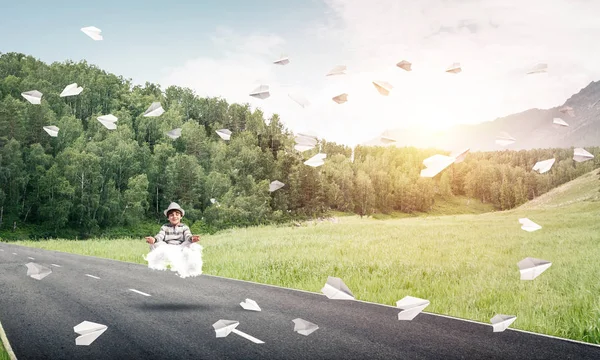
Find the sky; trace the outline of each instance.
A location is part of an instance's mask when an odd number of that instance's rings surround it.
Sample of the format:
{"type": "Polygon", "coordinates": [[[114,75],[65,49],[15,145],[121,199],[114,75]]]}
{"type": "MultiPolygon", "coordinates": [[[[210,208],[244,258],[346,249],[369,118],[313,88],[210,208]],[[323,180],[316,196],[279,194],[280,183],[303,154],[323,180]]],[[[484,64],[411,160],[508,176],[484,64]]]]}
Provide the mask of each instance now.
{"type": "Polygon", "coordinates": [[[95,2],[71,1],[30,3],[0,0],[0,8],[7,9],[0,25],[0,52],[21,52],[47,62],[84,60],[105,70],[132,80],[135,84],[158,83],[164,89],[171,85],[191,88],[199,96],[222,97],[230,103],[249,103],[253,109],[260,108],[268,118],[275,112],[289,130],[296,132],[314,131],[321,138],[353,146],[377,136],[386,130],[418,126],[437,131],[458,124],[472,124],[488,121],[532,108],[551,108],[560,105],[591,82],[600,80],[600,51],[596,51],[600,32],[600,1],[590,0],[366,0],[206,1],[195,4],[185,1],[107,1],[95,2]],[[94,41],[79,30],[87,25],[101,28],[104,41],[94,41]],[[263,100],[250,97],[249,93],[261,84],[269,85],[271,97],[263,100]],[[372,81],[385,81],[394,86],[388,96],[381,96],[372,81]],[[302,93],[311,103],[305,109],[289,98],[288,93],[302,93]],[[540,63],[548,64],[548,73],[526,75],[527,71],[540,63]],[[346,75],[325,76],[335,65],[347,65],[346,75]],[[342,93],[348,93],[348,102],[338,105],[331,98],[342,93]],[[462,73],[446,73],[446,69],[455,62],[461,63],[462,73]],[[395,66],[403,59],[413,63],[409,73],[395,66]],[[291,62],[284,66],[272,64],[284,54],[291,62]]]}

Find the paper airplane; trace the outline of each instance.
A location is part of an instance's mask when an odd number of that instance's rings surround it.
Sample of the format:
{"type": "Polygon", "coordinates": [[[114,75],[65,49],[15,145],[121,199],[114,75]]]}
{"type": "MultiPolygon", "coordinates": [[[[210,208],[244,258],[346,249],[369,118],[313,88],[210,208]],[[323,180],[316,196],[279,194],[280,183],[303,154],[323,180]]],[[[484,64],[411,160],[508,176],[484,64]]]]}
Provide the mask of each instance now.
{"type": "Polygon", "coordinates": [[[294,139],[297,145],[298,144],[303,145],[316,146],[317,142],[318,142],[317,137],[317,135],[313,133],[298,133],[295,137],[294,139]]]}
{"type": "Polygon", "coordinates": [[[407,71],[411,71],[412,70],[411,67],[412,64],[409,62],[405,60],[402,60],[402,61],[396,64],[396,66],[407,71]]]}
{"type": "Polygon", "coordinates": [[[264,342],[260,340],[238,330],[235,328],[239,325],[238,321],[229,320],[225,320],[221,319],[212,325],[215,330],[217,338],[226,337],[232,332],[237,334],[255,343],[259,344],[263,344],[264,342]]]}
{"type": "Polygon", "coordinates": [[[261,310],[261,309],[255,301],[250,299],[246,299],[245,302],[241,302],[240,304],[245,310],[256,311],[260,312],[261,310]]]}
{"type": "Polygon", "coordinates": [[[39,104],[41,103],[41,99],[43,95],[42,93],[36,90],[31,90],[33,91],[24,92],[20,94],[28,101],[32,104],[39,104]]]}
{"type": "Polygon", "coordinates": [[[144,113],[143,116],[146,117],[157,117],[161,115],[165,112],[160,102],[153,102],[149,107],[144,113]]]}
{"type": "Polygon", "coordinates": [[[263,99],[270,97],[269,89],[269,85],[260,85],[252,91],[249,95],[256,98],[263,99]]]}
{"type": "Polygon", "coordinates": [[[519,268],[521,276],[520,280],[533,280],[540,275],[552,265],[552,263],[545,260],[527,257],[519,262],[517,264],[519,268]]]}
{"type": "Polygon", "coordinates": [[[101,35],[101,31],[99,28],[92,26],[88,27],[81,28],[81,31],[91,38],[96,41],[100,41],[103,40],[103,36],[101,35]]]}
{"type": "Polygon", "coordinates": [[[228,129],[219,129],[221,130],[216,130],[216,132],[221,138],[222,139],[226,141],[230,140],[230,139],[232,132],[228,129]]]}
{"type": "Polygon", "coordinates": [[[115,116],[111,114],[107,115],[105,115],[98,117],[98,120],[105,121],[113,122],[117,122],[118,120],[119,119],[115,116]]]}
{"type": "Polygon", "coordinates": [[[501,132],[499,136],[497,136],[496,140],[496,144],[497,144],[504,147],[512,144],[516,141],[516,139],[512,137],[512,136],[505,132],[501,132]]]}
{"type": "Polygon", "coordinates": [[[176,128],[166,133],[167,136],[174,140],[180,137],[182,132],[182,128],[176,128]]]}
{"type": "Polygon", "coordinates": [[[82,336],[76,337],[76,345],[81,345],[85,346],[89,345],[93,342],[102,334],[107,330],[107,326],[105,325],[87,321],[85,321],[74,327],[74,332],[82,336]]]}
{"type": "Polygon", "coordinates": [[[594,158],[594,156],[593,155],[582,148],[575,148],[574,150],[574,154],[573,159],[577,162],[583,162],[594,158]]]}
{"type": "Polygon", "coordinates": [[[216,199],[212,198],[210,200],[212,204],[215,204],[217,202],[216,199]]]}
{"type": "Polygon", "coordinates": [[[327,76],[342,75],[346,74],[347,67],[344,65],[340,65],[336,66],[325,75],[327,76]]]}
{"type": "Polygon", "coordinates": [[[454,157],[437,154],[423,160],[423,164],[427,167],[421,171],[420,177],[434,177],[449,166],[454,163],[456,159],[454,157]]]}
{"type": "Polygon", "coordinates": [[[107,115],[106,115],[98,117],[97,120],[104,126],[109,130],[113,130],[117,128],[116,123],[118,120],[118,118],[111,114],[107,115]]]}
{"type": "Polygon", "coordinates": [[[297,93],[290,93],[289,92],[288,97],[297,103],[303,108],[305,108],[309,106],[310,104],[309,100],[301,94],[297,93]]]}
{"type": "Polygon", "coordinates": [[[396,143],[397,141],[396,139],[386,136],[382,136],[384,135],[380,136],[380,141],[385,144],[396,143]]]}
{"type": "Polygon", "coordinates": [[[522,225],[521,229],[530,232],[536,231],[542,228],[541,226],[535,223],[529,219],[527,218],[520,218],[519,221],[522,225]]]}
{"type": "Polygon", "coordinates": [[[560,109],[559,108],[559,112],[566,114],[567,114],[572,117],[574,117],[575,116],[573,108],[569,106],[565,106],[560,109]]]}
{"type": "Polygon", "coordinates": [[[276,64],[281,65],[286,65],[290,62],[288,57],[284,56],[283,56],[277,60],[272,63],[276,64]]]}
{"type": "Polygon", "coordinates": [[[350,290],[340,278],[334,277],[329,276],[325,285],[321,290],[329,299],[342,300],[354,300],[354,296],[350,290]]]}
{"type": "Polygon", "coordinates": [[[540,63],[535,66],[525,74],[528,74],[543,73],[547,72],[547,68],[548,68],[547,64],[543,63],[540,63]]]}
{"type": "Polygon", "coordinates": [[[564,121],[563,119],[559,118],[554,118],[553,120],[553,124],[565,127],[569,127],[569,124],[564,121]]]}
{"type": "Polygon", "coordinates": [[[269,187],[269,191],[272,192],[273,192],[283,187],[285,184],[279,181],[275,180],[276,181],[271,182],[269,187]]]}
{"type": "Polygon", "coordinates": [[[341,94],[332,98],[332,100],[339,104],[343,104],[343,103],[347,102],[348,94],[346,93],[342,93],[344,94],[341,94]]]}
{"type": "Polygon", "coordinates": [[[451,73],[452,73],[456,74],[461,72],[462,71],[460,63],[453,63],[453,64],[449,66],[446,70],[446,72],[451,73]]]}
{"type": "Polygon", "coordinates": [[[542,174],[548,172],[552,167],[555,161],[555,158],[551,159],[537,162],[532,169],[532,171],[536,171],[540,174],[542,174]]]}
{"type": "Polygon", "coordinates": [[[294,147],[295,150],[302,152],[316,148],[314,147],[316,146],[304,145],[296,144],[294,147]]]}
{"type": "Polygon", "coordinates": [[[60,95],[60,97],[74,96],[78,95],[83,91],[83,87],[78,87],[77,83],[73,83],[71,84],[66,86],[60,95]]]}
{"type": "Polygon", "coordinates": [[[493,328],[493,332],[502,332],[508,328],[516,319],[518,317],[511,315],[496,314],[491,320],[491,321],[493,328]]]}
{"type": "Polygon", "coordinates": [[[402,299],[396,302],[398,308],[403,309],[398,315],[398,320],[407,320],[409,321],[413,319],[424,309],[430,304],[430,301],[410,296],[407,296],[402,299]]]}
{"type": "Polygon", "coordinates": [[[117,127],[116,123],[114,122],[103,120],[102,120],[99,118],[98,117],[98,121],[106,128],[110,130],[115,130],[117,127]]]}
{"type": "Polygon", "coordinates": [[[52,273],[51,269],[36,263],[31,262],[26,264],[27,269],[27,276],[29,276],[35,279],[40,280],[41,280],[47,276],[52,273]]]}
{"type": "Polygon", "coordinates": [[[388,96],[390,91],[394,88],[393,87],[390,83],[383,81],[374,81],[372,82],[377,90],[381,95],[388,96]]]}
{"type": "Polygon", "coordinates": [[[304,164],[313,167],[318,167],[324,164],[324,159],[325,159],[327,155],[322,153],[318,153],[309,159],[304,162],[304,164]]]}
{"type": "Polygon", "coordinates": [[[300,334],[307,336],[318,329],[319,327],[315,324],[300,318],[295,319],[291,321],[294,322],[294,331],[298,332],[300,334]]]}
{"type": "Polygon", "coordinates": [[[59,128],[55,126],[44,126],[43,129],[52,137],[56,137],[58,136],[59,128]]]}

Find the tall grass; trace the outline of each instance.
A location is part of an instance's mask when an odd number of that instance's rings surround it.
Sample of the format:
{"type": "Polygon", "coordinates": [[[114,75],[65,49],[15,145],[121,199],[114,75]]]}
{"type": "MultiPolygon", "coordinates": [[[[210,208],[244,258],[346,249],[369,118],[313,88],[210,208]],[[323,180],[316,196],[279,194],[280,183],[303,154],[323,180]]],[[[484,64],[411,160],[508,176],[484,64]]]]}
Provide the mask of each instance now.
{"type": "MultiPolygon", "coordinates": [[[[382,220],[362,219],[353,216],[341,217],[338,223],[325,222],[298,227],[260,227],[230,230],[200,238],[204,247],[204,272],[209,274],[319,292],[329,275],[343,278],[357,299],[391,305],[406,295],[428,299],[431,303],[426,311],[487,322],[497,313],[518,315],[511,327],[594,343],[600,343],[600,263],[600,200],[594,197],[600,184],[595,178],[586,175],[568,186],[578,190],[556,189],[557,199],[566,205],[556,206],[552,191],[539,206],[526,206],[509,211],[472,215],[437,216],[382,220]],[[526,257],[534,257],[552,261],[552,266],[534,281],[521,281],[517,262],[526,257]],[[525,216],[542,226],[541,230],[531,233],[521,230],[518,220],[525,216]],[[587,197],[580,189],[585,186],[587,197]]],[[[97,240],[84,241],[57,240],[19,243],[30,246],[116,259],[144,264],[142,256],[149,251],[143,239],[97,240]]]]}

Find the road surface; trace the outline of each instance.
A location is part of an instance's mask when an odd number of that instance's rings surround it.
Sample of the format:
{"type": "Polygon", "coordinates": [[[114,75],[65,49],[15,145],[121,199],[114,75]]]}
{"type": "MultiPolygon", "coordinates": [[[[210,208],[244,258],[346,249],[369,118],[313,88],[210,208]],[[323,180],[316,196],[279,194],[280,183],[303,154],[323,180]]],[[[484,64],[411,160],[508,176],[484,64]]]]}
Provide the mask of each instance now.
{"type": "Polygon", "coordinates": [[[0,320],[15,354],[20,359],[338,359],[600,359],[600,347],[508,329],[500,333],[493,333],[491,325],[439,316],[423,312],[411,321],[398,321],[399,308],[351,300],[329,300],[324,295],[204,275],[194,278],[181,279],[170,271],[153,271],[142,265],[0,243],[0,320]],[[74,327],[85,320],[106,325],[108,329],[89,346],[76,346],[74,327]],[[239,321],[238,330],[262,340],[265,344],[257,344],[234,333],[218,339],[212,325],[220,319],[239,321]],[[35,262],[51,268],[52,273],[40,281],[26,276],[28,262],[35,262]],[[319,329],[306,337],[293,331],[296,317],[318,324],[319,329]],[[239,304],[247,298],[254,299],[263,310],[258,312],[244,310],[239,304]]]}

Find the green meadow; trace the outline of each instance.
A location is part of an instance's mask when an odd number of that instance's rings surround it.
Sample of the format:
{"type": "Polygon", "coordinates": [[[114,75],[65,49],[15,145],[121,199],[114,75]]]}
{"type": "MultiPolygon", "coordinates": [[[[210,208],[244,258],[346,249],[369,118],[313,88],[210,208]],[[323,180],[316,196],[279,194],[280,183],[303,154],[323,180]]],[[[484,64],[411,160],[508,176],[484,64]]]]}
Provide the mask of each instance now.
{"type": "MultiPolygon", "coordinates": [[[[454,215],[423,215],[402,218],[384,217],[362,219],[356,216],[339,216],[336,221],[308,222],[303,224],[234,229],[202,237],[205,274],[215,275],[317,292],[322,288],[328,276],[340,277],[352,291],[356,299],[390,305],[407,295],[428,299],[431,303],[424,311],[489,323],[490,319],[497,313],[516,315],[517,319],[510,327],[593,343],[600,343],[600,245],[600,183],[596,169],[518,208],[509,211],[454,215]],[[527,256],[552,261],[552,266],[533,281],[521,281],[517,263],[527,256]],[[521,230],[518,220],[525,216],[543,227],[532,233],[521,230]]],[[[23,245],[145,264],[142,256],[148,252],[148,245],[141,239],[109,239],[80,240],[18,241],[23,245]]]]}

